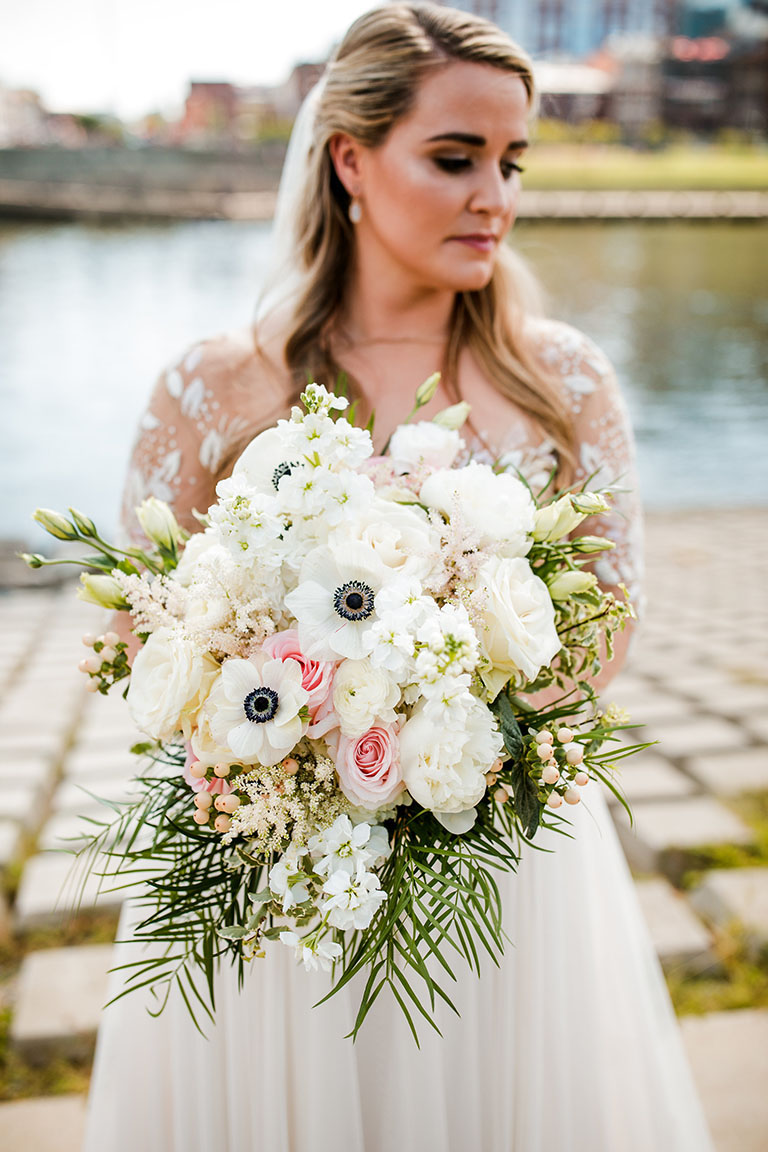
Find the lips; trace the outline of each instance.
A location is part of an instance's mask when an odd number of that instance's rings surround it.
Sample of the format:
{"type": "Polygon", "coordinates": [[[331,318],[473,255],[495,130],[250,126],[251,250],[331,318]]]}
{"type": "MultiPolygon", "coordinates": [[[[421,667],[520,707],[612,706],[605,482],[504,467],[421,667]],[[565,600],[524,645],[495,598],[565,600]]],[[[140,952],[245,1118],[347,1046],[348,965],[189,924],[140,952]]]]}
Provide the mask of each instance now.
{"type": "Polygon", "coordinates": [[[451,237],[450,239],[482,252],[492,252],[498,243],[498,239],[493,233],[477,233],[451,237]]]}

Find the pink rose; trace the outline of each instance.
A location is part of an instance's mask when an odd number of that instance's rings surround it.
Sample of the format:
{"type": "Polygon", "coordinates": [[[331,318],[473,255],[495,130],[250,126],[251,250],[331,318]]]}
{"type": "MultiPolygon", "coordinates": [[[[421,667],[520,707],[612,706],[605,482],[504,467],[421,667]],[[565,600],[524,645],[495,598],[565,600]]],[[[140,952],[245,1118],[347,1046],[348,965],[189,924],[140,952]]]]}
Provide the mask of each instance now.
{"type": "Polygon", "coordinates": [[[339,734],[336,758],[336,767],[342,792],[353,804],[373,811],[392,802],[404,788],[399,759],[399,742],[395,726],[382,724],[373,726],[359,738],[349,738],[339,734]]]}
{"type": "Polygon", "coordinates": [[[326,701],[332,690],[334,672],[336,665],[329,661],[318,661],[310,659],[303,654],[299,645],[298,631],[293,629],[275,633],[264,642],[263,649],[273,658],[283,661],[291,659],[298,663],[302,672],[302,688],[309,693],[308,708],[313,721],[316,713],[326,701]]]}

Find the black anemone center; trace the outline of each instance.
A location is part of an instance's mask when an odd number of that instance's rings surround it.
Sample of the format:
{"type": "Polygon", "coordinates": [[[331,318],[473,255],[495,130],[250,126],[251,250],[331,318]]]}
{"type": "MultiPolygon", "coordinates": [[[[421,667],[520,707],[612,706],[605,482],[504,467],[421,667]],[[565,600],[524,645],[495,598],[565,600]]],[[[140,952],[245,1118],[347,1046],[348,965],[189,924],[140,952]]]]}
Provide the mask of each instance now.
{"type": "Polygon", "coordinates": [[[291,462],[283,461],[274,469],[272,476],[273,487],[277,490],[280,482],[284,477],[291,474],[293,468],[300,466],[301,461],[295,461],[291,462]]]}
{"type": "Polygon", "coordinates": [[[335,612],[344,619],[350,621],[360,621],[366,619],[374,613],[375,593],[366,583],[352,579],[335,590],[333,601],[335,612]]]}
{"type": "Polygon", "coordinates": [[[246,718],[253,723],[264,723],[269,721],[275,716],[278,706],[278,695],[276,691],[267,687],[260,687],[250,692],[244,699],[243,706],[246,718]]]}

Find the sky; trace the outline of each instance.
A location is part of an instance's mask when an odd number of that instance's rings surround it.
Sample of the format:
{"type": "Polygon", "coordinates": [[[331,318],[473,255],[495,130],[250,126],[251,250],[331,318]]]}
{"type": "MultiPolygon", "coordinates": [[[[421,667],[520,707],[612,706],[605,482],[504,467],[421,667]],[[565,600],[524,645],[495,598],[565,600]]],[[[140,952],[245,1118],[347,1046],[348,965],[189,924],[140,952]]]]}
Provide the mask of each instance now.
{"type": "Polygon", "coordinates": [[[375,5],[375,0],[21,0],[0,0],[0,86],[36,89],[51,111],[112,112],[127,120],[155,110],[173,114],[181,110],[189,80],[227,80],[242,84],[276,84],[286,78],[295,61],[323,59],[354,18],[375,5]]]}

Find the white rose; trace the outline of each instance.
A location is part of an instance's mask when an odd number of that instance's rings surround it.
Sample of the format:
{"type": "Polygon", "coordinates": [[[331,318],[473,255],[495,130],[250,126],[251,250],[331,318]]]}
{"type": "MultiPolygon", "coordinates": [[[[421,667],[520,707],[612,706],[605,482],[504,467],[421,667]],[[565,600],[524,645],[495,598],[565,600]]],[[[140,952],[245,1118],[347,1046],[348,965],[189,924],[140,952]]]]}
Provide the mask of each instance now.
{"type": "Polygon", "coordinates": [[[392,435],[389,447],[389,455],[397,473],[406,473],[420,466],[442,469],[451,468],[462,446],[462,441],[457,431],[431,422],[424,421],[399,426],[392,435]]]}
{"type": "Polygon", "coordinates": [[[490,466],[472,462],[464,468],[436,471],[422,484],[419,497],[423,503],[449,517],[457,512],[467,521],[478,534],[478,545],[482,548],[491,545],[501,545],[505,556],[524,556],[530,548],[529,536],[534,526],[535,506],[529,491],[521,481],[506,473],[495,474],[490,466]]]}
{"type": "Polygon", "coordinates": [[[329,537],[329,547],[343,549],[350,538],[362,541],[370,547],[377,558],[390,570],[425,582],[440,559],[440,540],[437,532],[421,508],[408,506],[376,497],[366,509],[354,518],[345,520],[329,537]]]}
{"type": "Polygon", "coordinates": [[[521,673],[527,681],[533,680],[541,668],[551,662],[562,646],[556,631],[554,607],[547,586],[533,573],[526,559],[491,557],[478,569],[474,595],[475,603],[479,609],[483,627],[479,629],[481,647],[490,667],[481,670],[481,676],[492,699],[514,673],[521,673]]]}
{"type": "Polygon", "coordinates": [[[396,720],[395,708],[400,699],[400,687],[382,669],[374,667],[368,659],[360,660],[344,660],[335,673],[333,693],[333,705],[340,721],[341,732],[346,737],[357,738],[370,729],[375,719],[391,724],[396,720]]]}
{"type": "Polygon", "coordinates": [[[168,740],[181,730],[188,736],[195,717],[208,694],[218,671],[218,665],[212,657],[199,654],[192,643],[169,628],[162,628],[150,635],[146,643],[136,656],[133,664],[127,698],[129,713],[140,730],[155,739],[168,740]]]}
{"type": "Polygon", "coordinates": [[[473,702],[467,713],[465,724],[460,730],[435,723],[425,710],[423,705],[419,705],[400,733],[400,759],[403,778],[411,796],[424,807],[437,813],[458,813],[473,808],[484,795],[486,788],[485,774],[502,751],[503,742],[492,713],[481,701],[472,696],[473,702]]]}

